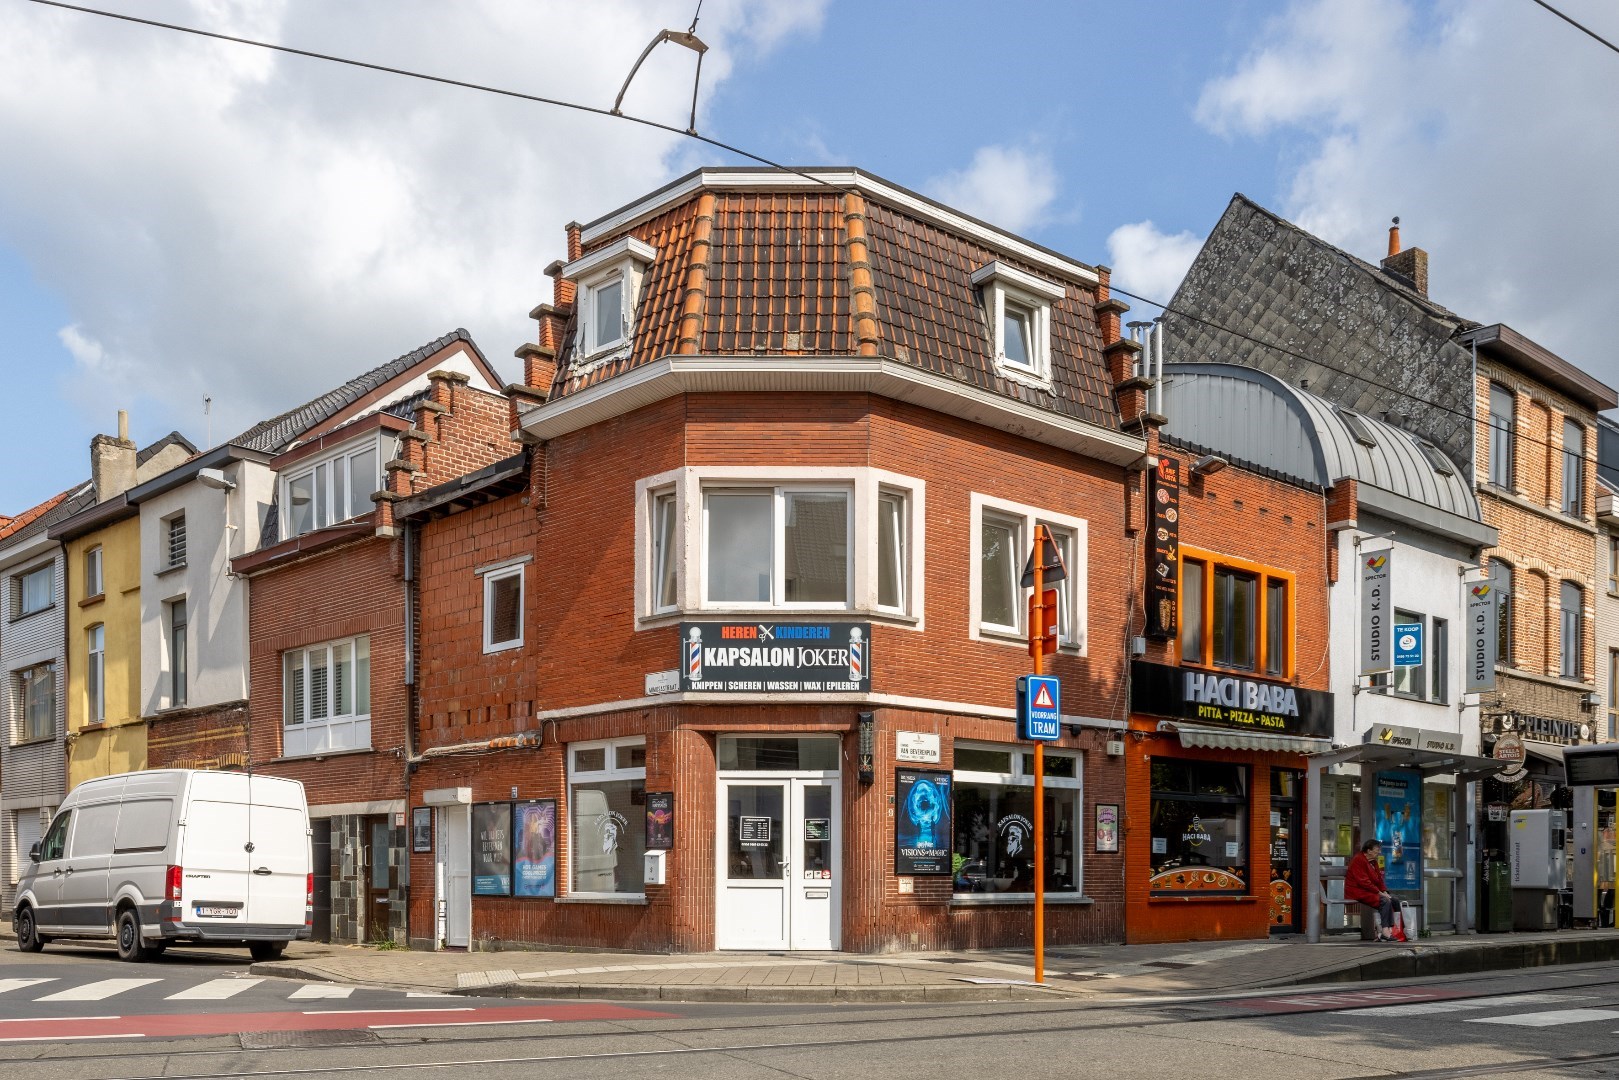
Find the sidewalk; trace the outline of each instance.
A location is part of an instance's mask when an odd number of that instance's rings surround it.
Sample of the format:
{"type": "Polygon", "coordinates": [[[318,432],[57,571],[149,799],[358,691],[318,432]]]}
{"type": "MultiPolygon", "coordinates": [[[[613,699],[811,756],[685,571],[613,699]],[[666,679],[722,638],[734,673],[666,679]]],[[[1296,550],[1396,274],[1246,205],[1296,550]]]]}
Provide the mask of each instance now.
{"type": "Polygon", "coordinates": [[[1032,985],[1032,954],[1026,949],[867,955],[836,953],[722,953],[667,955],[573,951],[426,952],[295,943],[282,960],[251,965],[253,974],[465,994],[547,998],[777,1002],[861,1002],[1106,1000],[1137,996],[1214,994],[1300,985],[1462,974],[1619,959],[1619,930],[1437,937],[1397,947],[1342,939],[1313,945],[1288,939],[1130,946],[1102,945],[1053,947],[1046,952],[1046,984],[1032,985]]]}

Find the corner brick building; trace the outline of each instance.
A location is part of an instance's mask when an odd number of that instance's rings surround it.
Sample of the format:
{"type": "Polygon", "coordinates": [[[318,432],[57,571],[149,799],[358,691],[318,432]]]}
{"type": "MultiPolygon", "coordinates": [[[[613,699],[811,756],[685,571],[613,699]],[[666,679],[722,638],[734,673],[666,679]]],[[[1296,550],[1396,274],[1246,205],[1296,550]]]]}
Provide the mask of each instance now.
{"type": "Polygon", "coordinates": [[[868,951],[1028,943],[1032,900],[1032,754],[1014,737],[1014,681],[1029,669],[1022,569],[1037,525],[1048,525],[1064,555],[1059,647],[1046,668],[1062,678],[1064,736],[1047,751],[1047,928],[1051,942],[1123,940],[1123,853],[1096,850],[1096,807],[1124,802],[1124,769],[1104,751],[1124,722],[1128,585],[1141,579],[1126,529],[1138,527],[1146,436],[1120,412],[1131,376],[1105,271],[1057,255],[860,172],[702,171],[569,233],[552,303],[537,307],[538,343],[522,348],[526,385],[509,389],[525,453],[397,502],[394,513],[413,537],[420,622],[412,815],[424,828],[411,863],[411,940],[420,946],[478,947],[525,941],[663,950],[822,948],[868,951]]]}

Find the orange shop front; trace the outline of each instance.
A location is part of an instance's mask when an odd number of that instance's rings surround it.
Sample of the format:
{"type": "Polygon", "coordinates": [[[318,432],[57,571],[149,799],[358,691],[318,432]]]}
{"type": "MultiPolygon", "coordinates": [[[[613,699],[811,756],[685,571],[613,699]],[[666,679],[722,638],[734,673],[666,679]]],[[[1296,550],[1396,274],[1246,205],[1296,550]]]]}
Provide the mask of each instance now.
{"type": "Polygon", "coordinates": [[[1272,933],[1302,932],[1306,837],[1304,785],[1306,755],[1331,749],[1332,694],[1239,675],[1138,661],[1132,665],[1130,730],[1125,755],[1126,941],[1136,943],[1263,938],[1272,933]]]}

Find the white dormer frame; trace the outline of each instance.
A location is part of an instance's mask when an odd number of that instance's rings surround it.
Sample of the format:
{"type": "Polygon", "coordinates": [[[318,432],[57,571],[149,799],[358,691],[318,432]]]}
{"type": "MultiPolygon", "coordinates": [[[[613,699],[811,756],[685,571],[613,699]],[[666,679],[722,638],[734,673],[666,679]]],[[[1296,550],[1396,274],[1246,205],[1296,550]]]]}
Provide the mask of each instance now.
{"type": "Polygon", "coordinates": [[[975,271],[971,277],[972,284],[980,290],[993,333],[994,362],[997,373],[1010,380],[1047,390],[1051,390],[1051,312],[1053,303],[1064,298],[1067,292],[1063,286],[998,261],[993,261],[975,271]],[[1008,358],[1006,351],[1006,313],[1008,304],[1024,309],[1029,315],[1031,363],[1025,364],[1008,358]]]}
{"type": "Polygon", "coordinates": [[[594,367],[628,353],[633,339],[636,303],[644,280],[646,267],[656,258],[656,248],[633,236],[627,236],[563,265],[562,278],[577,283],[574,371],[594,367]],[[620,333],[611,339],[596,334],[601,294],[615,284],[620,284],[617,323],[620,333]]]}
{"type": "Polygon", "coordinates": [[[279,468],[277,479],[280,514],[280,540],[286,540],[357,519],[375,508],[370,497],[384,486],[387,461],[397,454],[398,440],[396,433],[382,428],[374,428],[341,443],[324,449],[318,454],[279,468]],[[310,519],[307,527],[299,528],[294,504],[295,488],[304,496],[317,501],[309,510],[310,519]],[[356,476],[356,457],[370,451],[374,456],[369,480],[364,472],[356,476]]]}

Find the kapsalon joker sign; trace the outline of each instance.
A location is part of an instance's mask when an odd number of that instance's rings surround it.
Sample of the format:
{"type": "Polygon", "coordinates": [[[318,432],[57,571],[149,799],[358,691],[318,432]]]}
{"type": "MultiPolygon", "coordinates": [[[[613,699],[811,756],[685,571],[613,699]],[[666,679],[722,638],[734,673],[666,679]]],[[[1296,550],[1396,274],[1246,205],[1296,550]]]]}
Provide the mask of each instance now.
{"type": "Polygon", "coordinates": [[[1333,699],[1330,693],[1300,688],[1281,683],[1189,667],[1173,667],[1139,660],[1132,663],[1131,712],[1257,732],[1315,737],[1330,737],[1333,730],[1333,699]]]}
{"type": "Polygon", "coordinates": [[[681,623],[682,652],[681,690],[691,692],[793,693],[870,692],[871,637],[869,623],[681,623]]]}

